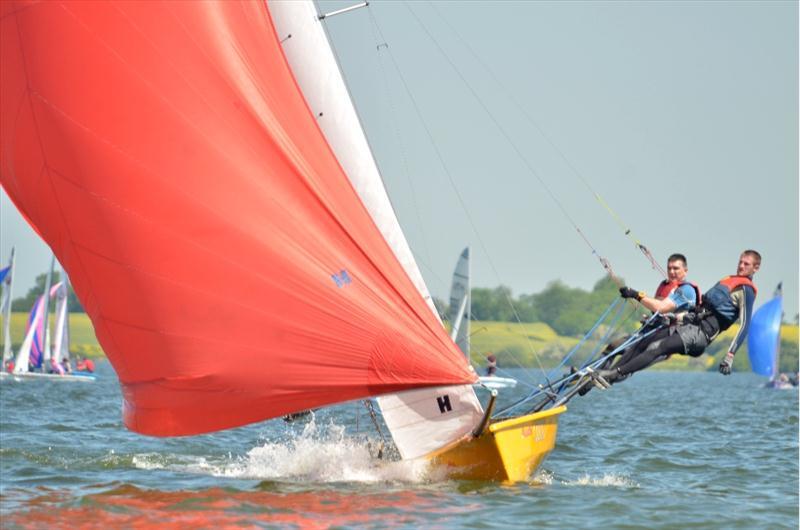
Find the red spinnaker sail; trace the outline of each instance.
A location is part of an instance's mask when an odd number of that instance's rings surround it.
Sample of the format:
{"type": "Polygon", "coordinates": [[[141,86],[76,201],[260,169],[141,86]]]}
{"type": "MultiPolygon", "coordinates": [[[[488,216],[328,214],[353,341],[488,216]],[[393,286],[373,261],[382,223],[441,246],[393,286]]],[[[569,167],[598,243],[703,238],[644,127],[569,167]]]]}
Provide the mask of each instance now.
{"type": "Polygon", "coordinates": [[[3,188],[63,263],[123,386],[125,424],[135,431],[156,435],[187,435],[232,427],[312,407],[416,387],[474,382],[475,376],[387,246],[326,143],[288,68],[265,5],[260,2],[10,2],[1,2],[0,162],[3,188]]]}

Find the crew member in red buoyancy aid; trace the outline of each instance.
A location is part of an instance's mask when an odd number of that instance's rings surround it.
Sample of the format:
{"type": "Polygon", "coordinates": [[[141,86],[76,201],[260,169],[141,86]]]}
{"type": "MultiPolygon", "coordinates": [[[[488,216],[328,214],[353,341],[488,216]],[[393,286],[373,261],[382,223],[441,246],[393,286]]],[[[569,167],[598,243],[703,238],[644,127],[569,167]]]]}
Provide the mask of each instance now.
{"type": "MultiPolygon", "coordinates": [[[[723,331],[739,320],[740,327],[718,369],[724,375],[730,375],[735,354],[747,335],[757,291],[751,277],[760,269],[761,255],[754,250],[746,250],[740,255],[736,276],[726,276],[702,296],[702,304],[696,313],[688,313],[680,324],[661,329],[624,351],[618,364],[613,369],[601,370],[597,373],[611,383],[618,381],[637,371],[644,369],[668,354],[677,353],[696,357],[702,354],[707,346],[723,331]]],[[[632,290],[634,295],[622,288],[622,296],[639,298],[638,293],[632,290]]]]}
{"type": "MultiPolygon", "coordinates": [[[[660,283],[653,297],[649,297],[642,293],[637,292],[635,297],[647,308],[654,312],[658,312],[662,314],[673,313],[680,315],[695,309],[701,297],[699,287],[686,279],[688,273],[687,260],[684,254],[676,253],[669,256],[667,263],[667,273],[668,279],[660,283]]],[[[613,339],[606,347],[604,352],[605,356],[618,348],[629,339],[631,335],[625,335],[613,339]]],[[[603,366],[608,368],[616,357],[609,359],[603,366]]],[[[622,287],[621,292],[630,288],[622,287]]]]}

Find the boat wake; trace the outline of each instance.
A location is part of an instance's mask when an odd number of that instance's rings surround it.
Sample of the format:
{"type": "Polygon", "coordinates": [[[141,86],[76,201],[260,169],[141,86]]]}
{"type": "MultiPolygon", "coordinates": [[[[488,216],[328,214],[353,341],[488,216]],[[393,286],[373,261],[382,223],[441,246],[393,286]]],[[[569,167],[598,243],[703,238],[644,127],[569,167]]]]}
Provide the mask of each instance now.
{"type": "Polygon", "coordinates": [[[390,482],[417,483],[435,480],[430,474],[427,461],[390,461],[376,457],[379,442],[346,433],[344,427],[333,424],[320,428],[313,420],[306,424],[301,433],[278,442],[268,441],[251,449],[245,455],[214,458],[200,456],[192,457],[166,458],[162,455],[152,454],[136,455],[133,460],[134,466],[141,469],[168,469],[174,471],[204,474],[220,477],[312,483],[326,483],[349,482],[369,483],[390,482]]]}
{"type": "Polygon", "coordinates": [[[612,473],[608,473],[600,477],[593,477],[588,474],[582,476],[575,480],[562,482],[564,485],[577,486],[593,486],[604,487],[609,486],[613,487],[638,488],[639,484],[633,481],[628,476],[612,473]]]}

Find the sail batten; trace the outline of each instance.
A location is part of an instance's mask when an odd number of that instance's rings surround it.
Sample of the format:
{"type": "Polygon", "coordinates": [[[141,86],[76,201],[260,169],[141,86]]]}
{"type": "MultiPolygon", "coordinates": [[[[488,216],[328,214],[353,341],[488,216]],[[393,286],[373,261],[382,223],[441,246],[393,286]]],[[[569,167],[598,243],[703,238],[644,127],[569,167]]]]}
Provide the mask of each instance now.
{"type": "Polygon", "coordinates": [[[3,81],[0,91],[0,127],[3,188],[58,256],[97,330],[98,338],[118,374],[123,390],[125,425],[151,435],[187,435],[233,427],[299,410],[386,393],[431,386],[471,383],[475,378],[373,221],[320,130],[288,66],[267,8],[255,2],[202,2],[89,3],[41,3],[6,12],[0,22],[3,81]],[[31,106],[14,113],[20,95],[27,95],[31,106]],[[41,198],[40,168],[47,195],[41,198]]]}

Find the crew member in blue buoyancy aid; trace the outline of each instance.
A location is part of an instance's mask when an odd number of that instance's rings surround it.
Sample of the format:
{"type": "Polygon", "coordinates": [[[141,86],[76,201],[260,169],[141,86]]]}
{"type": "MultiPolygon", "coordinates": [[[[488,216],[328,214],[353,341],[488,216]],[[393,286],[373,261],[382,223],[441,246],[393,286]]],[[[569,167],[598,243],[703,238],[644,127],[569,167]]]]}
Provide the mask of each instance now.
{"type": "MultiPolygon", "coordinates": [[[[723,278],[703,295],[701,304],[696,312],[687,313],[682,321],[673,326],[664,327],[624,351],[617,365],[610,369],[597,371],[599,375],[611,383],[625,378],[634,372],[644,369],[669,354],[676,353],[697,357],[703,353],[708,345],[721,333],[738,320],[741,326],[719,366],[719,373],[730,375],[735,354],[747,335],[757,291],[751,277],[760,269],[761,255],[754,250],[744,250],[739,259],[736,275],[723,278]]],[[[632,289],[624,287],[619,290],[624,298],[635,298],[641,301],[648,297],[632,289]]]]}
{"type": "MultiPolygon", "coordinates": [[[[664,315],[672,313],[679,316],[694,309],[698,304],[701,298],[699,286],[685,279],[688,273],[687,260],[684,254],[676,253],[669,256],[667,263],[667,273],[668,279],[662,281],[657,288],[653,297],[644,296],[644,292],[639,300],[646,308],[664,315]]],[[[613,340],[606,346],[604,354],[608,354],[618,348],[629,339],[631,335],[624,335],[613,340]]],[[[603,366],[609,367],[615,358],[611,358],[603,366]]],[[[636,292],[636,299],[640,293],[636,292]]],[[[658,325],[659,321],[653,324],[658,325]]]]}

